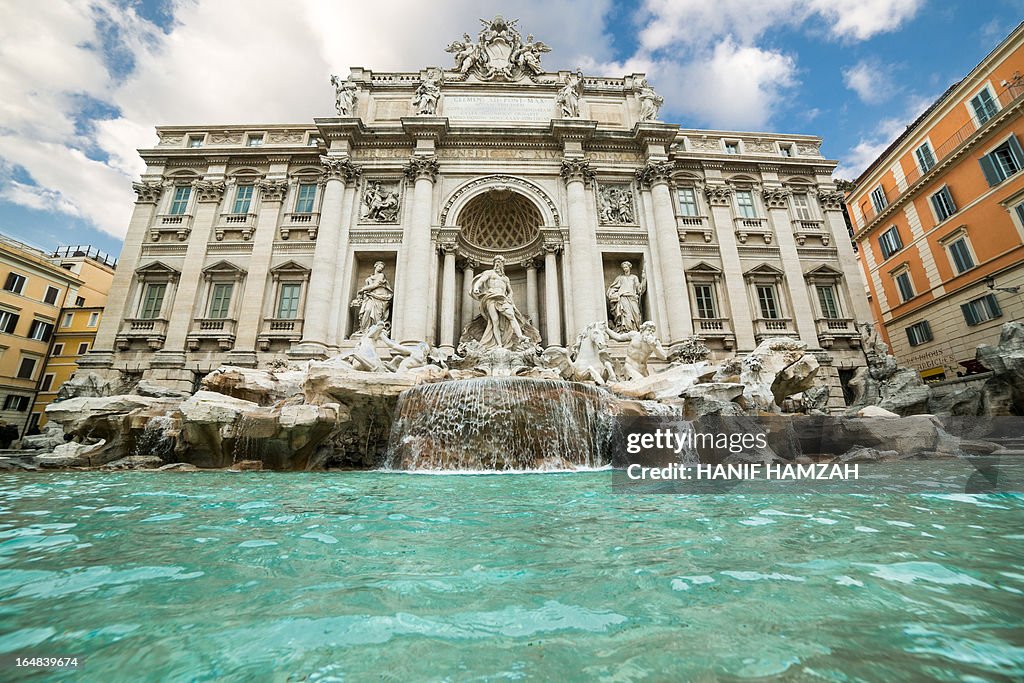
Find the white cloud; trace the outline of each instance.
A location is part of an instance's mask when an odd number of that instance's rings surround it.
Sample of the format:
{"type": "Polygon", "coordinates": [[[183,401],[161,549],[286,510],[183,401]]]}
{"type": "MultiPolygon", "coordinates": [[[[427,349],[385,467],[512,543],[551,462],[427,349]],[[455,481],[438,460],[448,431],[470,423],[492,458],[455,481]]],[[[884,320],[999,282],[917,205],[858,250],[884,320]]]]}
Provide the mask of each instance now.
{"type": "Polygon", "coordinates": [[[904,116],[883,119],[877,123],[872,133],[859,139],[858,143],[843,155],[834,173],[836,177],[852,180],[856,178],[888,148],[891,143],[937,99],[938,95],[933,96],[914,96],[907,99],[904,116]]]}
{"type": "MultiPolygon", "coordinates": [[[[260,122],[306,122],[333,109],[329,73],[347,74],[349,66],[408,71],[451,62],[443,47],[452,39],[479,30],[478,18],[513,11],[501,0],[453,0],[443,3],[397,0],[386,5],[300,0],[286,4],[272,0],[173,1],[174,22],[167,34],[140,17],[131,3],[114,0],[24,2],[0,0],[0,178],[3,200],[84,218],[109,234],[123,237],[132,205],[130,183],[143,169],[135,148],[152,146],[154,125],[260,122]],[[14,182],[14,167],[25,170],[32,182],[14,182]],[[117,111],[105,118],[96,111],[117,111]],[[109,68],[112,55],[119,68],[109,68]]],[[[595,74],[647,71],[667,99],[666,113],[692,118],[686,125],[765,128],[797,83],[798,67],[794,56],[756,43],[775,28],[802,26],[817,17],[836,38],[856,40],[896,28],[915,14],[922,0],[762,0],[754,11],[746,0],[647,0],[637,15],[640,47],[633,56],[613,64],[612,40],[604,25],[612,0],[531,0],[514,5],[520,28],[555,48],[543,61],[550,70],[580,66],[595,74]]]]}
{"type": "Polygon", "coordinates": [[[796,85],[796,65],[794,59],[779,52],[739,45],[728,39],[716,45],[710,55],[679,68],[663,64],[658,67],[661,82],[684,84],[686,86],[667,89],[665,93],[669,108],[702,121],[714,121],[717,127],[750,130],[760,130],[767,126],[780,101],[785,99],[787,90],[796,85]]]}
{"type": "Polygon", "coordinates": [[[891,98],[894,94],[896,89],[891,79],[891,69],[875,60],[863,60],[842,71],[845,86],[855,92],[861,101],[871,105],[883,103],[891,98]]]}

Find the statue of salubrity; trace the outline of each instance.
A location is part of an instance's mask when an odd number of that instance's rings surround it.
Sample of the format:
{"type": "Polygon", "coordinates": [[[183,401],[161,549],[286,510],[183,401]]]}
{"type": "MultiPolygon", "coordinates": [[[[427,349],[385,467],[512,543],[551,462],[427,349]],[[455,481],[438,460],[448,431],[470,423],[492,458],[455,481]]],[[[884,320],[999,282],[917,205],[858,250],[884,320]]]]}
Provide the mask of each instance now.
{"type": "Polygon", "coordinates": [[[607,291],[607,295],[610,305],[614,330],[618,332],[638,331],[643,321],[640,304],[640,298],[646,290],[646,276],[638,277],[632,273],[632,264],[628,261],[621,262],[622,274],[617,276],[607,291]]]}

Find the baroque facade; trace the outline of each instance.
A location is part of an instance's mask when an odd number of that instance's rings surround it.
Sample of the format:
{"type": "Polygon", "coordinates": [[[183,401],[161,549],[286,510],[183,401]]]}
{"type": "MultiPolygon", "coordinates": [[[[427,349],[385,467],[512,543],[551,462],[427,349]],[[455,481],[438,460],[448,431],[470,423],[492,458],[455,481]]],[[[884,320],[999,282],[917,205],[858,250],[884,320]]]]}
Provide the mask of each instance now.
{"type": "Polygon", "coordinates": [[[335,76],[336,115],[297,125],[159,127],[157,146],[139,151],[146,163],[110,301],[88,364],[91,369],[134,373],[189,389],[196,376],[226,362],[251,366],[285,358],[317,357],[351,349],[361,333],[384,321],[397,342],[425,341],[445,354],[455,353],[479,310],[473,282],[500,257],[523,321],[545,346],[569,346],[589,323],[607,320],[612,329],[652,320],[667,349],[697,334],[718,357],[752,350],[764,337],[795,336],[818,354],[833,391],[832,404],[842,405],[839,374],[864,364],[856,322],[871,318],[842,212],[842,197],[830,177],[836,162],[822,158],[819,137],[688,129],[658,120],[662,100],[641,73],[613,79],[541,68],[546,46],[497,16],[479,34],[448,45],[454,65],[408,73],[378,73],[356,67],[345,81],[335,76]]]}

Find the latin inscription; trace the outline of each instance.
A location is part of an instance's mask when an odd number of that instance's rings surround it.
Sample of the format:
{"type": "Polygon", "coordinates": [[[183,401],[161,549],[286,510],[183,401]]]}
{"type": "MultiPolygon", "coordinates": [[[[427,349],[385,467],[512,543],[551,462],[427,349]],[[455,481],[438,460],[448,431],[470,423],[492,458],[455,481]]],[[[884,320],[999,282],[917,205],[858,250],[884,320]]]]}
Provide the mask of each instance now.
{"type": "Polygon", "coordinates": [[[549,122],[555,115],[555,104],[550,98],[506,96],[470,96],[452,95],[444,98],[442,114],[453,120],[507,122],[549,122]]]}

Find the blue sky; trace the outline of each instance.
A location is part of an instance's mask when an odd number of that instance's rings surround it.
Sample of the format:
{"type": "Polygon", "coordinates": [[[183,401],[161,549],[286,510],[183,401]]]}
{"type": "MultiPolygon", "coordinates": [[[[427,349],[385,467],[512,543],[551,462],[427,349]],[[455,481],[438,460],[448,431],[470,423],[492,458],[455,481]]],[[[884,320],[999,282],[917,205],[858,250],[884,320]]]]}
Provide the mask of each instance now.
{"type": "Polygon", "coordinates": [[[253,0],[99,0],[59,1],[0,0],[0,211],[0,231],[46,249],[62,244],[90,244],[117,255],[132,207],[131,183],[143,169],[134,149],[154,144],[153,125],[308,121],[332,113],[331,73],[347,74],[349,66],[408,71],[451,62],[443,47],[464,32],[476,33],[479,18],[501,13],[553,48],[542,60],[548,69],[581,67],[588,74],[617,76],[644,70],[667,101],[661,117],[691,127],[821,134],[826,156],[840,160],[839,175],[854,178],[911,120],[952,83],[962,77],[1024,18],[1024,0],[759,0],[647,0],[621,3],[611,0],[443,1],[395,0],[383,7],[378,3],[253,0]]]}

